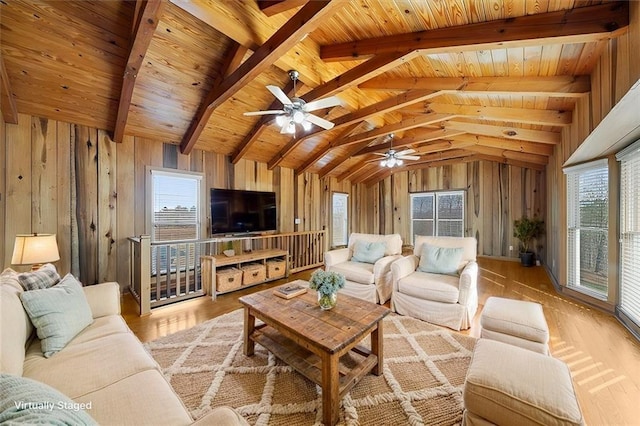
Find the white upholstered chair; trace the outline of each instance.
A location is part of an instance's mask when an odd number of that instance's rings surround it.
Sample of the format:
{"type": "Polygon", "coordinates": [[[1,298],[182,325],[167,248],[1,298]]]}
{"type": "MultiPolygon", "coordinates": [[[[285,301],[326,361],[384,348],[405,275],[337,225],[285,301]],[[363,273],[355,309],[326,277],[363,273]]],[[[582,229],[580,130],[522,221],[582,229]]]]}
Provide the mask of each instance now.
{"type": "Polygon", "coordinates": [[[406,256],[392,264],[393,292],[391,300],[391,309],[399,314],[411,316],[431,323],[448,327],[455,330],[466,329],[470,327],[478,305],[477,285],[478,267],[476,262],[477,242],[475,238],[441,237],[416,236],[413,255],[406,256]],[[455,267],[458,273],[451,275],[419,271],[420,262],[424,244],[438,248],[452,249],[463,248],[459,263],[455,267]]]}
{"type": "Polygon", "coordinates": [[[324,254],[325,269],[343,274],[346,279],[345,287],[339,292],[376,303],[384,303],[390,298],[392,290],[391,264],[395,261],[402,258],[402,240],[399,234],[380,235],[372,234],[352,233],[349,237],[347,248],[331,250],[324,254]],[[362,243],[384,243],[384,253],[380,253],[381,257],[372,263],[357,261],[354,257],[354,250],[360,248],[362,243]]]}

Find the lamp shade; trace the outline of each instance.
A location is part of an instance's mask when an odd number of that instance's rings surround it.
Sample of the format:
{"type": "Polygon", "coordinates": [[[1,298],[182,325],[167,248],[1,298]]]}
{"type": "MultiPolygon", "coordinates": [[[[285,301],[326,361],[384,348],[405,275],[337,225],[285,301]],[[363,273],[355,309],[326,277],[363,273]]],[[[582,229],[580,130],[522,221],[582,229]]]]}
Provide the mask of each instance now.
{"type": "Polygon", "coordinates": [[[26,234],[24,235],[16,235],[14,249],[12,259],[12,264],[17,265],[28,265],[41,264],[49,262],[54,262],[60,259],[56,238],[56,234],[26,234]]]}

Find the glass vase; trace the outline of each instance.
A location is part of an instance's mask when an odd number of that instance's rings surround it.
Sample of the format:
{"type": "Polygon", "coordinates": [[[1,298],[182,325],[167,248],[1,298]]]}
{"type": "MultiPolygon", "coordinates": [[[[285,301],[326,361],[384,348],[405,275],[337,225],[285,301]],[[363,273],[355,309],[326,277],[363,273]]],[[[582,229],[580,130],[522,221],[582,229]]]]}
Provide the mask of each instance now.
{"type": "Polygon", "coordinates": [[[337,302],[337,292],[331,293],[326,293],[326,294],[318,292],[318,304],[322,310],[329,310],[335,307],[337,302]]]}

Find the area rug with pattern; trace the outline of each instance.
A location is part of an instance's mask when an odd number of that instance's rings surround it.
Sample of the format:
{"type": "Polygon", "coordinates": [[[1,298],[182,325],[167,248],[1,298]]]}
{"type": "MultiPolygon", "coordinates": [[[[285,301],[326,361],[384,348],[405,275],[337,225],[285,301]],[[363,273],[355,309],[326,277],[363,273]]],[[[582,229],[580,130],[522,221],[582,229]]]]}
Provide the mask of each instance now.
{"type": "MultiPolygon", "coordinates": [[[[186,330],[149,342],[145,346],[161,367],[163,372],[194,418],[200,418],[215,406],[226,405],[233,407],[252,425],[322,425],[321,389],[257,344],[252,358],[243,355],[243,313],[240,309],[186,330]]],[[[413,318],[391,314],[384,319],[384,363],[383,374],[379,376],[367,375],[341,400],[340,425],[446,425],[459,424],[462,419],[462,389],[475,342],[473,337],[457,334],[413,318]]],[[[363,346],[371,345],[368,338],[363,341],[363,346]]]]}

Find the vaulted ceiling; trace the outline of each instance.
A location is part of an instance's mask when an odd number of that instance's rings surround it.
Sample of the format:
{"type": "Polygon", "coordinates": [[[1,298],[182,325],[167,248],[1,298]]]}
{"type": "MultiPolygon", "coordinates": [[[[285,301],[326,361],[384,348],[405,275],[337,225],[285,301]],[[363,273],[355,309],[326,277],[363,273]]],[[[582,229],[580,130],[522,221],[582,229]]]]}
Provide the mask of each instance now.
{"type": "Polygon", "coordinates": [[[3,120],[13,123],[21,113],[107,129],[118,144],[127,135],[177,144],[185,154],[195,148],[229,155],[233,162],[246,159],[267,163],[269,168],[280,166],[361,182],[371,183],[388,176],[391,170],[379,167],[377,153],[389,149],[389,134],[394,133],[393,147],[414,148],[421,159],[406,162],[402,169],[414,169],[449,163],[481,159],[543,169],[560,137],[561,128],[570,124],[576,100],[590,93],[590,74],[608,40],[628,30],[628,3],[574,0],[267,0],[182,0],[114,1],[0,0],[3,120]],[[294,137],[281,133],[272,116],[244,116],[243,112],[282,108],[265,86],[276,85],[293,97],[288,71],[293,68],[301,74],[295,95],[307,101],[337,95],[343,104],[315,112],[336,125],[330,130],[315,127],[294,137]]]}

